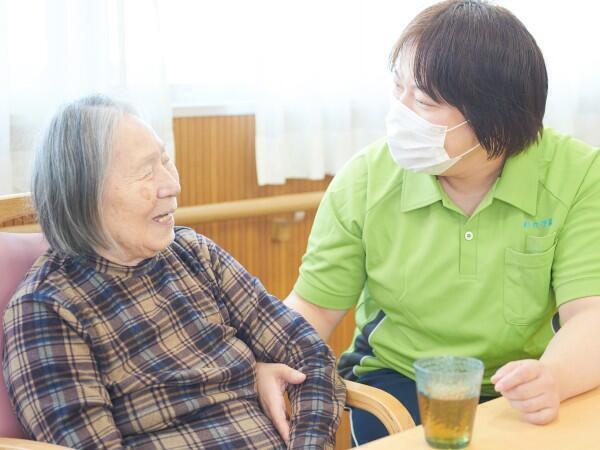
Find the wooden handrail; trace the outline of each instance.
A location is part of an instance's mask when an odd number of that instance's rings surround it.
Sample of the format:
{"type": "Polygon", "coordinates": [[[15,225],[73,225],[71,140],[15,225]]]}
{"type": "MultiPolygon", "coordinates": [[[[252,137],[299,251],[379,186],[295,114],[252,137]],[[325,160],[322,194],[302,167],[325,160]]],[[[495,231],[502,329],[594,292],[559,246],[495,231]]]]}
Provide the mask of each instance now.
{"type": "Polygon", "coordinates": [[[0,221],[5,222],[25,216],[34,212],[33,211],[31,205],[31,197],[29,193],[21,193],[23,194],[4,195],[0,196],[0,221]]]}
{"type": "Polygon", "coordinates": [[[192,225],[197,223],[201,223],[244,218],[300,211],[312,210],[317,208],[324,193],[321,191],[304,193],[275,196],[251,199],[178,208],[175,214],[175,220],[178,225],[192,225]]]}
{"type": "MultiPolygon", "coordinates": [[[[175,220],[177,225],[189,226],[194,224],[261,216],[316,209],[321,201],[324,191],[265,197],[245,200],[199,205],[178,208],[175,213],[175,220]]],[[[0,230],[10,232],[40,232],[39,224],[30,224],[5,227],[0,230]]],[[[29,195],[19,195],[19,201],[25,205],[29,200],[29,195]]],[[[1,213],[0,220],[9,220],[15,217],[7,213],[8,219],[1,213]]]]}

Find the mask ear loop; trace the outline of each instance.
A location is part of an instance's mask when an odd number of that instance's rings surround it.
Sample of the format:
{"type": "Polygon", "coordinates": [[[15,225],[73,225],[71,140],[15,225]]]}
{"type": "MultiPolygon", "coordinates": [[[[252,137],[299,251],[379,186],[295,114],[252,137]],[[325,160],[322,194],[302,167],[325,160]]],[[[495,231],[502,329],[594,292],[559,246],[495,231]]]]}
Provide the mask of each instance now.
{"type": "Polygon", "coordinates": [[[447,129],[446,132],[449,132],[460,127],[469,121],[467,119],[459,124],[447,129]]]}
{"type": "Polygon", "coordinates": [[[478,144],[477,144],[473,147],[465,152],[461,155],[459,156],[463,157],[468,154],[474,150],[481,145],[480,144],[479,142],[478,144]]]}
{"type": "MultiPolygon", "coordinates": [[[[465,156],[480,146],[480,143],[477,144],[460,155],[457,157],[461,158],[465,156]]],[[[446,132],[452,131],[453,130],[463,125],[469,121],[467,120],[466,120],[461,123],[452,127],[452,128],[447,129],[446,132]]]]}

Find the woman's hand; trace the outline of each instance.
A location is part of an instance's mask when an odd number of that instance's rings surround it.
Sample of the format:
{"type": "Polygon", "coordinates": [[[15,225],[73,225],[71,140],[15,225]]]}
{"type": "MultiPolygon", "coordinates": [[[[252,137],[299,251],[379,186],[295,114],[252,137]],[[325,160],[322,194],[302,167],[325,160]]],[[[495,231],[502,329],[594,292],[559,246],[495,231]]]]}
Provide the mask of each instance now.
{"type": "Polygon", "coordinates": [[[264,412],[268,416],[287,445],[289,441],[290,425],[289,425],[284,394],[288,384],[300,384],[305,381],[306,375],[284,364],[266,363],[256,363],[256,379],[258,396],[260,404],[264,412]]]}
{"type": "Polygon", "coordinates": [[[541,425],[549,423],[558,416],[560,401],[559,384],[555,375],[549,366],[538,360],[529,359],[511,362],[503,366],[490,379],[495,386],[495,390],[508,399],[511,405],[522,413],[525,420],[531,423],[541,425]]]}

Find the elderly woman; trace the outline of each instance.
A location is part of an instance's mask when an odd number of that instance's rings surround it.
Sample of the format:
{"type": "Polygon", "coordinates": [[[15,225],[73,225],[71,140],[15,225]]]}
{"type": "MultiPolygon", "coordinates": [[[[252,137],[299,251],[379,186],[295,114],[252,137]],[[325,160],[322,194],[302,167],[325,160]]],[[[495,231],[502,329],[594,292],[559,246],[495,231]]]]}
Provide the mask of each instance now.
{"type": "Polygon", "coordinates": [[[260,407],[255,386],[256,361],[285,363],[306,374],[306,382],[289,388],[292,411],[288,448],[331,448],[345,398],[343,385],[336,376],[332,353],[306,321],[266,292],[265,288],[227,253],[205,237],[187,228],[174,227],[174,214],[180,189],[177,171],[157,136],[129,107],[102,97],[89,97],[68,105],[55,116],[36,157],[32,194],[39,221],[51,249],[38,260],[11,301],[4,316],[5,344],[3,365],[6,384],[20,422],[31,438],[81,449],[117,449],[282,448],[286,445],[260,407]]]}
{"type": "MultiPolygon", "coordinates": [[[[419,422],[413,364],[416,359],[443,354],[476,356],[484,362],[486,368],[482,387],[483,399],[502,394],[528,423],[545,424],[557,417],[561,401],[600,385],[600,152],[591,146],[543,127],[548,81],[543,55],[527,28],[508,10],[480,0],[450,0],[433,5],[417,15],[401,35],[393,49],[391,63],[393,86],[387,123],[387,136],[362,150],[336,175],[319,207],[296,285],[285,303],[301,313],[326,339],[348,310],[354,307],[357,327],[351,347],[340,357],[339,370],[345,377],[386,390],[402,401],[419,422]]],[[[386,434],[382,425],[365,411],[351,412],[355,441],[362,444],[386,434]]],[[[282,403],[273,388],[269,405],[282,403]]]]}

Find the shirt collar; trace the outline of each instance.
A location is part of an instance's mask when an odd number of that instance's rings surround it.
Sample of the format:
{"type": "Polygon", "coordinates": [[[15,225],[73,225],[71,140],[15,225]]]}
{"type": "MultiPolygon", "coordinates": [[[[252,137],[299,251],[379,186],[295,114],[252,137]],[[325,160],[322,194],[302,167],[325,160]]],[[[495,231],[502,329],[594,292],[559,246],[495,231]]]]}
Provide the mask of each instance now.
{"type": "Polygon", "coordinates": [[[494,197],[518,208],[530,215],[535,215],[537,210],[537,204],[539,177],[539,157],[541,149],[536,143],[520,153],[507,159],[496,187],[494,197]]]}
{"type": "Polygon", "coordinates": [[[442,200],[442,197],[439,185],[435,176],[422,173],[418,173],[405,170],[404,173],[400,207],[402,212],[405,212],[421,208],[442,200]]]}
{"type": "Polygon", "coordinates": [[[134,266],[126,266],[110,261],[95,253],[88,255],[80,255],[75,257],[74,261],[78,264],[98,272],[117,277],[126,278],[137,277],[149,274],[155,267],[160,257],[160,253],[150,258],[144,260],[134,266]]]}
{"type": "MultiPolygon", "coordinates": [[[[535,215],[537,209],[538,173],[540,147],[535,144],[515,156],[508,158],[495,186],[494,197],[518,208],[530,215],[535,215]]],[[[439,184],[435,176],[404,170],[404,176],[400,207],[402,212],[406,212],[428,206],[443,199],[439,184]]]]}

